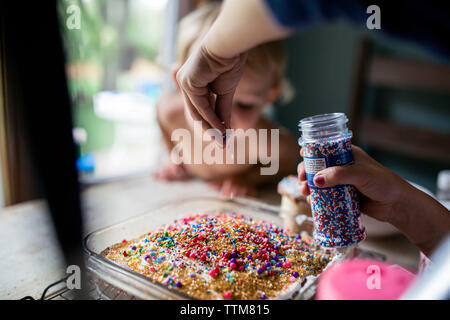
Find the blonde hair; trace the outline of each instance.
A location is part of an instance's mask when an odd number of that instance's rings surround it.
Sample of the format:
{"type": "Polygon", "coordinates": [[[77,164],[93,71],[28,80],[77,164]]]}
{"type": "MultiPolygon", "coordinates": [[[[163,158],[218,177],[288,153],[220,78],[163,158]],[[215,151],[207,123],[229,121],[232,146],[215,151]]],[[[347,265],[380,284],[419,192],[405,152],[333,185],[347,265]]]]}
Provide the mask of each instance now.
{"type": "MultiPolygon", "coordinates": [[[[205,35],[216,19],[220,12],[221,8],[221,4],[217,2],[211,2],[203,5],[201,7],[185,16],[179,23],[177,43],[177,59],[180,66],[187,60],[194,46],[198,45],[200,41],[205,35]]],[[[272,67],[273,71],[273,87],[282,85],[286,66],[286,58],[283,41],[272,41],[255,47],[249,50],[246,63],[246,66],[252,70],[256,70],[262,66],[265,68],[272,67]]]]}

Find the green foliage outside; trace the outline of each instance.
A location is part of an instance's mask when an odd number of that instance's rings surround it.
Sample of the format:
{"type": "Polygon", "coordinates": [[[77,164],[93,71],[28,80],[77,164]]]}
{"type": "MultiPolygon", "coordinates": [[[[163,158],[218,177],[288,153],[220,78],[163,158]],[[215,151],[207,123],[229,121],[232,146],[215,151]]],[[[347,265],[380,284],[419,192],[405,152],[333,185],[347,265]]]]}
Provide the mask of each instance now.
{"type": "Polygon", "coordinates": [[[117,79],[127,65],[124,61],[125,55],[132,51],[133,59],[138,57],[150,60],[156,60],[161,41],[164,23],[164,10],[155,9],[150,6],[143,6],[143,1],[123,0],[93,0],[89,1],[75,0],[60,0],[59,7],[60,25],[65,47],[67,64],[91,64],[99,66],[102,71],[102,78],[89,77],[73,78],[69,79],[69,88],[73,102],[73,110],[74,126],[86,128],[88,135],[88,141],[83,149],[84,153],[108,148],[113,144],[114,122],[95,116],[93,108],[93,95],[102,90],[119,90],[117,79]],[[80,10],[81,25],[79,29],[68,29],[65,22],[72,14],[66,10],[73,5],[77,6],[80,10]]]}

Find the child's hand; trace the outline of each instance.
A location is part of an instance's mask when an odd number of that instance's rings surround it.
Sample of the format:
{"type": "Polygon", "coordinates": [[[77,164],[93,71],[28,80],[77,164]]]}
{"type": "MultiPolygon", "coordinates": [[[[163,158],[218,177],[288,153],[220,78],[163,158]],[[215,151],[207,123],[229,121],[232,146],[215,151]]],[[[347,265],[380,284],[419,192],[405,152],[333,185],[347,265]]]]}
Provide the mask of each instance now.
{"type": "MultiPolygon", "coordinates": [[[[353,185],[363,194],[363,198],[361,202],[361,211],[370,216],[382,221],[391,221],[391,217],[395,214],[397,206],[411,190],[411,186],[396,174],[378,163],[358,147],[353,146],[354,164],[346,166],[338,166],[325,169],[317,173],[314,178],[314,184],[318,187],[329,187],[340,184],[348,184],[353,185]]],[[[301,190],[304,195],[309,195],[310,191],[306,179],[303,161],[298,165],[298,173],[300,182],[301,190]]],[[[302,149],[300,153],[302,156],[302,149]]]]}
{"type": "Polygon", "coordinates": [[[190,176],[183,167],[182,165],[176,165],[169,161],[164,165],[153,173],[153,176],[157,179],[161,180],[166,181],[185,180],[190,179],[190,176]]]}
{"type": "MultiPolygon", "coordinates": [[[[393,172],[378,163],[358,147],[353,146],[354,164],[346,166],[339,166],[327,168],[317,173],[314,178],[314,184],[319,187],[329,187],[340,184],[348,184],[353,185],[362,193],[361,206],[361,212],[382,221],[386,221],[392,224],[402,232],[428,256],[443,240],[450,231],[450,211],[433,198],[413,186],[393,172]]],[[[310,191],[307,184],[303,161],[298,167],[298,172],[302,193],[308,196],[310,191]]]]}
{"type": "Polygon", "coordinates": [[[210,186],[215,189],[219,191],[223,196],[228,197],[256,196],[257,192],[256,188],[250,185],[241,178],[234,176],[230,177],[227,177],[210,182],[210,186]]]}

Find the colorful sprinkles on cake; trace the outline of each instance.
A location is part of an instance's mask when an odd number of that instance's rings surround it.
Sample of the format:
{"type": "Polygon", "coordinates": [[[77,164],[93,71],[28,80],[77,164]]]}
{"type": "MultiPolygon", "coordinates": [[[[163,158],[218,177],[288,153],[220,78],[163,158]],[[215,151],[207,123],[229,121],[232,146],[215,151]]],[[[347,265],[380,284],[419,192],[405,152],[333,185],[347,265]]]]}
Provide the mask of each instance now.
{"type": "Polygon", "coordinates": [[[106,249],[101,253],[108,258],[169,287],[199,299],[275,299],[295,282],[303,282],[306,276],[319,274],[331,259],[331,253],[315,245],[306,233],[294,236],[264,220],[254,220],[238,214],[209,213],[193,215],[161,227],[153,233],[149,233],[137,239],[116,244],[106,249]]]}
{"type": "MultiPolygon", "coordinates": [[[[357,191],[354,186],[348,185],[343,185],[327,188],[317,188],[312,181],[314,174],[309,174],[308,180],[308,184],[310,188],[310,201],[315,225],[314,236],[314,241],[319,245],[327,247],[343,247],[355,244],[365,239],[365,232],[360,220],[360,211],[357,191]]],[[[331,166],[330,161],[335,165],[341,165],[349,163],[353,160],[351,143],[350,137],[342,137],[331,141],[325,140],[319,140],[312,142],[304,142],[302,146],[305,160],[312,159],[326,159],[327,166],[331,166]]]]}

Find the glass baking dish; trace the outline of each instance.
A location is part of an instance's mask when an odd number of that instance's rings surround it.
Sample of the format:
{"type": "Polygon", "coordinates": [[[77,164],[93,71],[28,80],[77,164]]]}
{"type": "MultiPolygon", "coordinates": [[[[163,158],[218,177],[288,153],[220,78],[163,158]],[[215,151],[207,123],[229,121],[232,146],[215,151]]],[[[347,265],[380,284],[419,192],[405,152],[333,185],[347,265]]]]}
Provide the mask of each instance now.
{"type": "MultiPolygon", "coordinates": [[[[87,256],[86,266],[100,296],[107,299],[193,299],[180,292],[173,290],[142,275],[110,260],[100,254],[107,247],[120,242],[124,239],[134,239],[146,233],[153,231],[158,227],[191,214],[209,212],[239,213],[252,218],[269,221],[278,226],[283,225],[280,215],[280,208],[251,200],[243,199],[197,198],[170,203],[127,220],[91,233],[84,239],[84,248],[87,256]]],[[[280,297],[280,299],[311,299],[315,292],[317,276],[309,276],[301,283],[299,282],[280,297]]],[[[352,248],[330,249],[334,257],[326,268],[335,263],[348,257],[352,248]]],[[[311,217],[304,216],[303,220],[296,218],[300,223],[300,229],[312,235],[313,225],[311,217]]]]}

